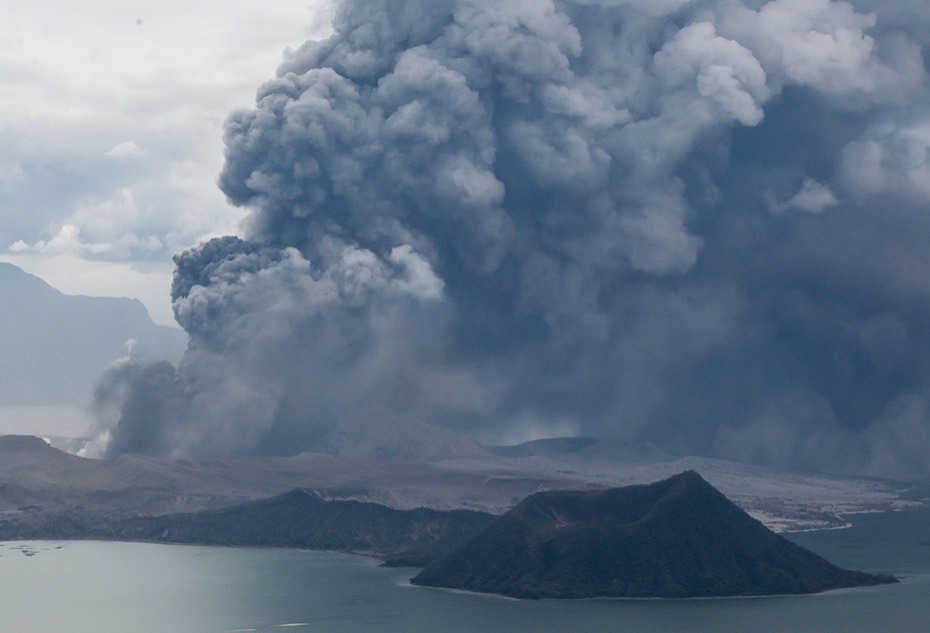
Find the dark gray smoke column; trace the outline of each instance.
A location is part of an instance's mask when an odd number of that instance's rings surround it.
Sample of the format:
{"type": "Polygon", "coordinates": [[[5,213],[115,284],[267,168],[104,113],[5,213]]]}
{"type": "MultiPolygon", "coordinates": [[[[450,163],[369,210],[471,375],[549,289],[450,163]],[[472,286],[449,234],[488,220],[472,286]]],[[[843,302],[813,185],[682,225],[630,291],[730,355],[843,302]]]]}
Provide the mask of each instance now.
{"type": "MultiPolygon", "coordinates": [[[[578,432],[654,440],[671,449],[786,465],[896,474],[920,472],[930,464],[930,116],[926,79],[928,9],[921,3],[851,4],[826,0],[737,1],[634,0],[346,0],[337,7],[333,36],[291,52],[275,78],[260,89],[255,109],[233,113],[226,125],[226,164],[219,183],[232,203],[249,209],[244,238],[217,239],[180,255],[173,293],[177,319],[191,336],[190,349],[172,382],[157,374],[168,403],[146,409],[136,397],[111,430],[111,448],[183,456],[271,453],[377,444],[379,437],[427,425],[493,441],[578,432]]],[[[132,393],[145,388],[146,371],[111,375],[132,393]]]]}

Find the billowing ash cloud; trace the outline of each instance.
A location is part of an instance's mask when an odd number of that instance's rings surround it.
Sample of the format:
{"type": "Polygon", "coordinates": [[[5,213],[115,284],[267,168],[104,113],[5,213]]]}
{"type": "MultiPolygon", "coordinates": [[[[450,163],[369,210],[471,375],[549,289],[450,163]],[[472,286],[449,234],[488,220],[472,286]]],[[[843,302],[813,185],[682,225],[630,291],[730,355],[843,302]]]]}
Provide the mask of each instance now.
{"type": "Polygon", "coordinates": [[[926,472],[930,459],[930,113],[926,76],[930,11],[925,3],[812,0],[530,0],[344,0],[335,12],[333,37],[296,49],[258,93],[255,109],[233,113],[226,125],[226,162],[219,184],[231,202],[249,210],[243,238],[216,239],[178,255],[173,293],[176,318],[190,335],[190,349],[176,371],[122,367],[104,385],[127,403],[108,432],[110,450],[193,457],[338,449],[339,438],[453,431],[491,442],[582,432],[656,442],[670,449],[790,466],[888,474],[926,472]]]}

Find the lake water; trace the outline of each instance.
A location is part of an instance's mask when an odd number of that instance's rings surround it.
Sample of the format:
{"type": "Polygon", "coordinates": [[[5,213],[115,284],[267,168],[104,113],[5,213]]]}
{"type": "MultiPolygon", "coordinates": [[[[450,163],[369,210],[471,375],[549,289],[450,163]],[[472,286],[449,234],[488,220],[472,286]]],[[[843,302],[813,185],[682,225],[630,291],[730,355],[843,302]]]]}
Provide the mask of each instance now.
{"type": "Polygon", "coordinates": [[[810,596],[668,601],[652,600],[523,601],[410,586],[406,581],[415,570],[379,568],[373,561],[355,557],[314,552],[90,542],[9,542],[0,544],[0,630],[21,633],[224,633],[229,631],[343,633],[510,633],[520,631],[539,633],[661,633],[673,632],[828,633],[925,632],[930,630],[930,510],[887,515],[863,515],[852,529],[796,535],[792,538],[845,566],[896,573],[903,581],[896,585],[840,591],[810,596]]]}

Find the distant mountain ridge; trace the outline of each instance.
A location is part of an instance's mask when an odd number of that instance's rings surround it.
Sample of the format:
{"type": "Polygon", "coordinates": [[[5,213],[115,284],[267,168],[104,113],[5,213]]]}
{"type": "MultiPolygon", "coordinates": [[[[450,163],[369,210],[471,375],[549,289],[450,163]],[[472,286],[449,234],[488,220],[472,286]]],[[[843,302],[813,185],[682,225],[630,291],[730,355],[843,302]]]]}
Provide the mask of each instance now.
{"type": "Polygon", "coordinates": [[[617,462],[599,462],[597,467],[582,467],[540,457],[457,459],[427,463],[378,459],[364,456],[305,453],[296,456],[217,460],[202,462],[175,461],[128,454],[100,461],[71,455],[36,437],[0,435],[0,520],[23,536],[64,514],[113,517],[168,514],[222,507],[247,500],[281,494],[296,487],[324,490],[327,497],[375,502],[394,508],[479,509],[500,515],[529,494],[543,490],[601,489],[659,480],[686,469],[700,470],[746,510],[756,513],[774,529],[819,529],[848,523],[841,513],[889,511],[913,503],[900,497],[909,489],[896,483],[833,477],[788,476],[745,465],[694,458],[629,467],[617,462]],[[28,513],[4,513],[25,504],[42,508],[28,513]]]}
{"type": "Polygon", "coordinates": [[[590,464],[603,461],[612,462],[621,461],[627,464],[643,464],[672,460],[673,456],[652,444],[629,442],[617,439],[585,436],[576,437],[559,437],[535,440],[515,445],[484,447],[495,455],[508,458],[533,457],[557,458],[568,463],[590,464]]]}
{"type": "Polygon", "coordinates": [[[72,296],[63,294],[39,278],[7,263],[0,262],[0,344],[0,406],[86,403],[92,400],[94,384],[111,362],[127,354],[126,341],[135,340],[134,352],[147,358],[176,361],[186,346],[186,334],[181,330],[155,324],[140,301],[127,298],[72,296]]]}
{"type": "Polygon", "coordinates": [[[192,513],[134,518],[98,527],[86,533],[85,537],[210,545],[280,547],[336,551],[379,557],[394,566],[423,566],[442,557],[472,537],[494,520],[494,515],[468,510],[443,511],[425,508],[398,510],[374,503],[324,498],[314,490],[297,489],[271,498],[247,502],[228,508],[192,513]]]}
{"type": "Polygon", "coordinates": [[[690,470],[657,483],[589,492],[569,491],[541,492],[528,497],[455,552],[430,566],[411,580],[414,584],[460,589],[524,598],[651,597],[698,597],[811,593],[838,588],[894,582],[894,578],[842,569],[776,534],[738,508],[698,474],[690,470]]]}

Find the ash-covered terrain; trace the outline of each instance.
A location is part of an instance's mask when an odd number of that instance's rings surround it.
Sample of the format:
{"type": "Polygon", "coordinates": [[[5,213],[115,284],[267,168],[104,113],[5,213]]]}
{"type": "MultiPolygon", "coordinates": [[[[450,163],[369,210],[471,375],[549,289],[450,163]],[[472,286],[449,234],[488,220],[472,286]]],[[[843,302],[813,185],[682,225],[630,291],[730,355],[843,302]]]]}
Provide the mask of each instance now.
{"type": "Polygon", "coordinates": [[[102,535],[117,521],[224,508],[305,488],[325,499],[370,502],[396,509],[476,510],[500,515],[528,495],[547,490],[594,490],[659,480],[685,470],[696,470],[745,510],[777,531],[842,527],[849,513],[892,510],[916,503],[905,483],[821,475],[789,475],[754,466],[703,458],[676,458],[652,449],[587,438],[538,441],[518,446],[490,448],[470,443],[467,453],[432,451],[418,461],[409,453],[405,459],[306,452],[292,457],[268,457],[206,461],[172,461],[136,455],[123,455],[106,459],[90,459],[68,454],[33,436],[0,436],[0,539],[49,538],[79,538],[91,534],[102,535]]]}

